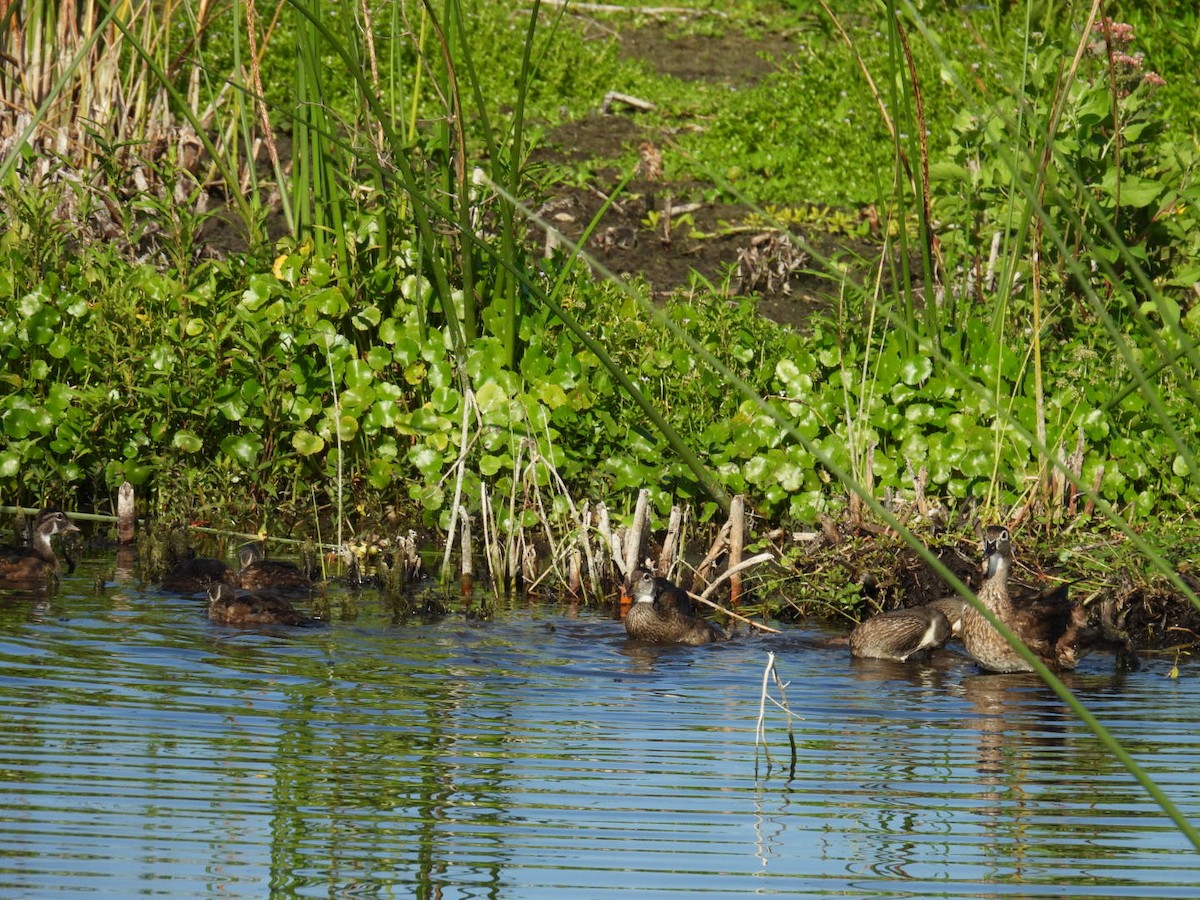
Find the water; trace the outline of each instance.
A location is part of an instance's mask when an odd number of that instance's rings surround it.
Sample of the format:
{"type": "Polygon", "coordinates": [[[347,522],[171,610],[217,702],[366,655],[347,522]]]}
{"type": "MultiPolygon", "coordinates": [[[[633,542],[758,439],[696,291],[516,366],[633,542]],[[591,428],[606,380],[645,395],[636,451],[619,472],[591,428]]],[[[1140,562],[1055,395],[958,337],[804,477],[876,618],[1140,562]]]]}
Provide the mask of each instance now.
{"type": "MultiPolygon", "coordinates": [[[[1200,858],[1146,795],[1049,691],[1028,676],[985,676],[951,653],[927,667],[856,661],[802,630],[701,648],[645,649],[626,643],[620,624],[597,611],[530,605],[479,623],[452,614],[441,620],[396,622],[377,597],[363,596],[356,613],[319,628],[239,631],[209,624],[201,602],[127,584],[92,585],[112,561],[87,561],[52,597],[0,596],[0,897],[105,896],[263,896],[501,898],[736,896],[943,897],[1195,897],[1200,891],[1200,858]],[[782,713],[768,705],[765,726],[772,765],[754,745],[767,650],[773,650],[795,720],[795,772],[782,713]]],[[[1200,713],[1188,670],[1172,681],[1165,661],[1118,678],[1104,657],[1087,660],[1071,681],[1079,694],[1192,819],[1200,819],[1200,713]]]]}

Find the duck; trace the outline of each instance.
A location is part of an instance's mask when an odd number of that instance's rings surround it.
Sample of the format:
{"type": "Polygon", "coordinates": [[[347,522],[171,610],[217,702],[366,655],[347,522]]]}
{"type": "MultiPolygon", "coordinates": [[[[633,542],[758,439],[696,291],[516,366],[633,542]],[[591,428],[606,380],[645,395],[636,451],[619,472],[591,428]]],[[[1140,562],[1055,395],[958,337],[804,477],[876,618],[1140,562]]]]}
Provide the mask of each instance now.
{"type": "MultiPolygon", "coordinates": [[[[1011,567],[1011,537],[1007,529],[998,524],[986,528],[984,540],[985,579],[977,593],[978,600],[1012,631],[1052,671],[1064,671],[1076,668],[1087,625],[1087,612],[1061,593],[1046,594],[1027,604],[1015,604],[1009,593],[1008,579],[1011,567]]],[[[1001,673],[1033,671],[1033,667],[1013,649],[995,627],[973,606],[964,613],[960,637],[967,652],[983,670],[1001,673]]]]}
{"type": "Polygon", "coordinates": [[[926,605],[941,613],[947,620],[951,630],[950,639],[960,637],[963,618],[970,605],[968,601],[961,597],[955,596],[949,596],[932,601],[926,605]]]}
{"type": "Polygon", "coordinates": [[[647,570],[639,569],[634,574],[631,594],[633,601],[625,620],[626,633],[631,639],[658,644],[683,644],[695,646],[727,640],[728,636],[720,627],[696,615],[690,598],[684,590],[667,579],[657,577],[647,570]]]}
{"type": "Polygon", "coordinates": [[[53,535],[62,535],[80,532],[79,528],[61,510],[48,508],[40,511],[35,517],[31,533],[31,545],[27,547],[12,546],[0,548],[0,584],[9,583],[25,584],[47,582],[57,579],[61,567],[51,543],[53,535]]]}
{"type": "Polygon", "coordinates": [[[849,641],[851,655],[860,658],[872,658],[903,662],[926,655],[931,650],[942,646],[954,634],[950,619],[935,605],[938,601],[933,604],[892,610],[875,615],[861,622],[850,634],[849,641]]]}
{"type": "Polygon", "coordinates": [[[161,585],[163,590],[174,593],[188,594],[206,592],[211,585],[224,583],[236,588],[239,584],[238,574],[232,567],[222,560],[208,557],[194,557],[178,561],[163,578],[161,585]]]}
{"type": "Polygon", "coordinates": [[[238,574],[238,581],[242,588],[252,590],[271,589],[293,593],[309,593],[313,587],[311,579],[294,563],[266,558],[265,547],[261,540],[244,544],[239,551],[239,560],[241,568],[238,574]]]}
{"type": "Polygon", "coordinates": [[[224,582],[215,582],[208,587],[209,604],[208,617],[212,621],[228,625],[278,625],[305,626],[315,624],[315,620],[297,611],[287,599],[270,591],[259,591],[241,594],[234,586],[224,582]]]}

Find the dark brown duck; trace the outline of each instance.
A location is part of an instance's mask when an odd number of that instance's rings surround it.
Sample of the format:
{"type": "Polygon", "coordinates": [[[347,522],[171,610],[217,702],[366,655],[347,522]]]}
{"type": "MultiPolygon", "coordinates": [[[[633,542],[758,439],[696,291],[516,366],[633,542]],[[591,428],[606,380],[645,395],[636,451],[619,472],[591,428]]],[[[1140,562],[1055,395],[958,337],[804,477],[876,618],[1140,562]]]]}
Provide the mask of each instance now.
{"type": "Polygon", "coordinates": [[[209,601],[208,615],[211,620],[222,624],[239,626],[276,625],[304,626],[315,624],[315,620],[298,612],[287,599],[269,591],[260,591],[241,594],[230,584],[219,582],[208,587],[209,601]]]}
{"type": "Polygon", "coordinates": [[[310,578],[293,563],[279,560],[267,559],[263,542],[255,541],[244,545],[239,551],[239,560],[241,567],[237,577],[242,588],[253,590],[270,589],[291,594],[304,594],[312,591],[313,584],[310,578]]]}
{"type": "Polygon", "coordinates": [[[179,561],[164,577],[161,585],[163,590],[175,593],[203,593],[215,584],[225,584],[236,587],[239,583],[236,571],[223,560],[203,557],[194,557],[179,561]]]}
{"type": "Polygon", "coordinates": [[[60,565],[51,543],[52,536],[78,532],[79,528],[69,520],[65,513],[56,509],[44,509],[35,517],[31,533],[30,547],[0,547],[0,584],[13,585],[26,585],[44,583],[56,579],[60,570],[60,565]]]}
{"type": "Polygon", "coordinates": [[[690,598],[684,590],[666,579],[656,577],[647,570],[635,570],[631,594],[634,601],[625,619],[626,632],[630,638],[650,643],[699,645],[726,640],[727,636],[721,628],[696,615],[690,598]]]}

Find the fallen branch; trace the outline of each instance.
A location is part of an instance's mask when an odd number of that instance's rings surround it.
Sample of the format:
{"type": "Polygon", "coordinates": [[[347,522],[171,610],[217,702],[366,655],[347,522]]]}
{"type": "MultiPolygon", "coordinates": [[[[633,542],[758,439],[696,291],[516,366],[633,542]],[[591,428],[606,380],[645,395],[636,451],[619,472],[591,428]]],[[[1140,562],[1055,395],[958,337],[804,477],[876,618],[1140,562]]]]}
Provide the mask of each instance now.
{"type": "Polygon", "coordinates": [[[736,573],[759,563],[774,559],[773,553],[765,552],[748,559],[739,564],[728,569],[715,579],[705,590],[703,594],[699,595],[688,592],[692,598],[741,622],[768,633],[777,634],[779,630],[755,621],[732,611],[708,599],[708,595],[725,579],[736,573]]]}

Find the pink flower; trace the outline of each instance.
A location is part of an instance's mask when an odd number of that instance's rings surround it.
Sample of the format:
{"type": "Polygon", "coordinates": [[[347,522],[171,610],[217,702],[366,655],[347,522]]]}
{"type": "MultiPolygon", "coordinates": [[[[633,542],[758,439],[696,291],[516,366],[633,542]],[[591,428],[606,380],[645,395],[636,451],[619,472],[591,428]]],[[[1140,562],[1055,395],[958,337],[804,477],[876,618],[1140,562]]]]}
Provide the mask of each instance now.
{"type": "Polygon", "coordinates": [[[1133,26],[1126,23],[1115,22],[1106,17],[1094,24],[1093,31],[1106,35],[1109,41],[1114,45],[1125,46],[1132,42],[1134,38],[1133,26]]]}
{"type": "Polygon", "coordinates": [[[1142,82],[1154,86],[1164,86],[1166,83],[1164,79],[1155,72],[1151,71],[1144,74],[1142,82]]]}

